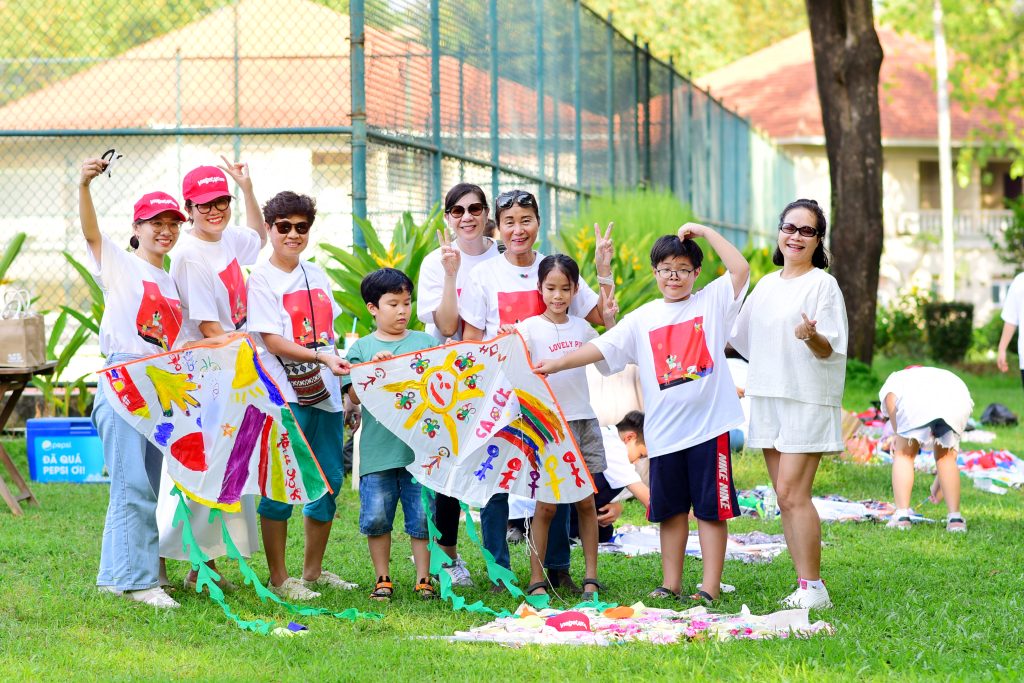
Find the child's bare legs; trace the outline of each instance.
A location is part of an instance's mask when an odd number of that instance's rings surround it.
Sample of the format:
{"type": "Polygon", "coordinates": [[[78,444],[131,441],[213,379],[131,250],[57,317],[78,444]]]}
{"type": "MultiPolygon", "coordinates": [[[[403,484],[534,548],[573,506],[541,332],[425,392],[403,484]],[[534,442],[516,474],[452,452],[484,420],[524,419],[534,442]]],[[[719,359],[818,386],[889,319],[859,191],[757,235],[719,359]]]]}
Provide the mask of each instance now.
{"type": "Polygon", "coordinates": [[[660,539],[662,555],[663,580],[662,586],[677,594],[681,593],[685,551],[689,533],[689,518],[688,513],[680,513],[668,518],[660,523],[660,539]]]}
{"type": "Polygon", "coordinates": [[[430,565],[430,553],[427,539],[423,539],[411,538],[411,542],[416,572],[417,581],[424,579],[429,580],[430,574],[429,563],[430,565]]]}
{"type": "Polygon", "coordinates": [[[785,538],[799,578],[811,581],[820,580],[821,530],[820,518],[812,502],[812,486],[821,455],[785,453],[767,448],[763,450],[767,469],[777,496],[785,538]]]}
{"type": "Polygon", "coordinates": [[[728,524],[726,520],[704,520],[697,518],[703,569],[701,589],[715,599],[719,598],[721,581],[728,536],[728,524]]]}
{"type": "MultiPolygon", "coordinates": [[[[190,569],[188,576],[188,580],[193,583],[196,583],[198,580],[198,571],[195,569],[190,569]]],[[[206,566],[215,572],[220,575],[219,571],[217,569],[215,561],[211,559],[206,562],[206,566]]],[[[224,580],[222,576],[221,581],[224,580]]]]}
{"type": "Polygon", "coordinates": [[[323,522],[304,516],[305,551],[302,578],[307,581],[314,581],[320,577],[323,571],[323,561],[331,530],[333,521],[323,522]]]}
{"type": "Polygon", "coordinates": [[[530,585],[546,581],[543,562],[546,555],[550,527],[557,508],[555,504],[547,503],[538,501],[529,530],[530,534],[530,550],[531,576],[530,585]]]}
{"type": "Polygon", "coordinates": [[[956,461],[956,451],[936,445],[935,450],[935,458],[937,470],[937,479],[941,493],[945,497],[948,513],[959,512],[961,486],[960,473],[956,461]]]}
{"type": "Polygon", "coordinates": [[[389,576],[389,569],[391,545],[391,532],[376,536],[367,536],[368,546],[375,573],[377,577],[385,577],[389,576]]]}
{"type": "Polygon", "coordinates": [[[260,520],[264,549],[270,574],[270,583],[275,586],[281,586],[289,577],[285,562],[285,555],[288,520],[275,520],[261,515],[260,520]]]}
{"type": "Polygon", "coordinates": [[[597,568],[598,554],[597,550],[599,533],[596,508],[594,496],[593,493],[586,498],[575,503],[578,519],[579,532],[584,551],[585,561],[585,578],[597,578],[597,568]]]}
{"type": "Polygon", "coordinates": [[[894,500],[895,507],[899,510],[905,510],[910,508],[913,483],[914,479],[914,459],[918,452],[920,445],[916,442],[896,435],[893,446],[893,457],[892,476],[894,500]]]}

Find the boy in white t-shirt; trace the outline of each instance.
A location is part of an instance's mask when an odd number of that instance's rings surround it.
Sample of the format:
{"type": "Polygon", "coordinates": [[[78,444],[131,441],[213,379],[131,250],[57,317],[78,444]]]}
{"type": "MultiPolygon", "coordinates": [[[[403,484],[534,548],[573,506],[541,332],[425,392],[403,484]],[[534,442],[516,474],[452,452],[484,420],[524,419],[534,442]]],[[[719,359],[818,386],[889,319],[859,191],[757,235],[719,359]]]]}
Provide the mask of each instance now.
{"type": "Polygon", "coordinates": [[[652,270],[663,298],[628,313],[616,327],[567,356],[539,362],[535,372],[546,375],[605,359],[613,372],[632,362],[638,364],[645,405],[645,437],[650,463],[651,496],[648,519],[661,524],[663,585],[651,592],[652,598],[680,596],[690,507],[697,518],[703,559],[703,588],[691,597],[709,604],[718,597],[728,532],[727,520],[740,514],[732,477],[728,430],[742,423],[743,415],[724,354],[726,340],[749,283],[749,266],[740,252],[713,229],[689,222],[674,235],[660,237],[651,249],[652,270]],[[692,291],[704,254],[691,237],[705,237],[729,271],[696,293],[692,291]]]}

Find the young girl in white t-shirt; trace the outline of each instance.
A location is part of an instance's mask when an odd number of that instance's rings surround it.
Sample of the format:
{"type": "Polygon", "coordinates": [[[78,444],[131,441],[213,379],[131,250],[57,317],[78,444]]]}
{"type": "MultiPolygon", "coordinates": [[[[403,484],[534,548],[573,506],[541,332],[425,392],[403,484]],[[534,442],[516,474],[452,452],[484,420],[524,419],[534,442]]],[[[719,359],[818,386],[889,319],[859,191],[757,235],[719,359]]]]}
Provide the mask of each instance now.
{"type": "MultiPolygon", "coordinates": [[[[532,361],[562,357],[599,336],[586,320],[569,314],[570,305],[579,288],[579,268],[574,260],[562,254],[543,257],[538,267],[538,286],[545,309],[541,314],[529,318],[514,326],[503,326],[502,332],[517,330],[525,341],[532,361]]],[[[583,457],[584,462],[590,474],[599,474],[607,468],[600,425],[589,401],[589,392],[585,368],[577,368],[547,379],[583,457]]],[[[598,521],[594,498],[592,494],[575,503],[579,519],[579,530],[585,557],[585,577],[582,582],[584,602],[592,600],[602,587],[597,578],[598,521]]],[[[543,562],[547,551],[549,530],[557,509],[557,504],[538,501],[530,528],[531,546],[531,580],[526,593],[533,595],[548,591],[549,585],[545,577],[543,562]]],[[[606,318],[614,324],[614,302],[609,296],[605,306],[611,308],[606,318]]]]}
{"type": "MultiPolygon", "coordinates": [[[[91,181],[105,170],[109,162],[95,158],[83,162],[79,185],[79,208],[82,231],[88,247],[87,260],[104,292],[105,310],[100,326],[100,347],[110,367],[172,348],[177,344],[183,318],[174,282],[162,267],[164,257],[177,242],[181,223],[186,219],[174,198],[163,192],[150,192],[135,202],[131,245],[135,253],[126,251],[100,232],[90,190],[91,181]]],[[[110,402],[120,400],[108,393],[121,391],[125,387],[101,380],[91,416],[103,444],[104,460],[111,478],[108,507],[103,535],[97,586],[102,590],[160,608],[179,607],[160,585],[156,508],[162,458],[160,451],[121,417],[117,415],[110,402]]]]}

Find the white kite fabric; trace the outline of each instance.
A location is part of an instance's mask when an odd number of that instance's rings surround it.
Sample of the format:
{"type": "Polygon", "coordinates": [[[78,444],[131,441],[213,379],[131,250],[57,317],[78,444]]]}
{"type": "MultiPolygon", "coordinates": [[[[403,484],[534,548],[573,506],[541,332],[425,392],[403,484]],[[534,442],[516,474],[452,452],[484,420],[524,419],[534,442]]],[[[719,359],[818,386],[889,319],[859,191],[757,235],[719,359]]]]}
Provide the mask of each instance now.
{"type": "Polygon", "coordinates": [[[393,358],[386,361],[356,365],[351,368],[352,383],[362,403],[379,422],[412,448],[416,459],[407,469],[425,486],[474,506],[483,506],[494,494],[509,493],[549,503],[575,503],[594,492],[594,485],[573,436],[546,381],[532,371],[526,347],[518,332],[483,342],[458,342],[393,358]]]}
{"type": "Polygon", "coordinates": [[[117,413],[163,452],[171,479],[187,496],[209,507],[237,513],[242,494],[256,494],[296,506],[318,499],[329,490],[322,471],[281,392],[262,365],[249,335],[238,335],[222,344],[165,352],[101,370],[101,384],[117,413]]]}

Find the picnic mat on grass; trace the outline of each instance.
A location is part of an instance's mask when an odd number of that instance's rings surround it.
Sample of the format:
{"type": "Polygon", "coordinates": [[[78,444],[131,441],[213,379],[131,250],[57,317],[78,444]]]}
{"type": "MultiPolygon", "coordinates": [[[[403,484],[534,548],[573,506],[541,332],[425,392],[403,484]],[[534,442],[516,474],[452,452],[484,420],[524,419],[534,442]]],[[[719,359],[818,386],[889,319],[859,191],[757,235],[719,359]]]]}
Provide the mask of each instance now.
{"type": "MultiPolygon", "coordinates": [[[[891,517],[895,510],[894,504],[890,502],[873,500],[852,501],[840,495],[830,494],[823,496],[812,497],[812,501],[822,522],[876,521],[885,522],[891,517]]],[[[760,518],[764,512],[763,499],[768,490],[768,486],[759,486],[754,489],[737,492],[742,515],[760,518]]],[[[934,522],[934,520],[922,516],[911,511],[912,522],[934,522]]]]}
{"type": "MultiPolygon", "coordinates": [[[[769,563],[787,547],[782,534],[769,535],[758,531],[741,534],[729,534],[726,549],[726,560],[737,560],[747,563],[769,563]]],[[[624,525],[618,529],[611,542],[599,544],[599,552],[623,554],[629,557],[660,552],[659,528],[655,525],[636,526],[632,525],[624,525]]],[[[698,530],[690,530],[686,552],[686,556],[701,559],[698,530]]]]}
{"type": "Polygon", "coordinates": [[[810,622],[807,609],[786,610],[764,615],[752,615],[745,604],[739,614],[724,614],[710,613],[702,605],[683,611],[646,607],[642,602],[629,606],[611,606],[605,609],[580,605],[571,610],[545,609],[537,612],[523,603],[514,616],[498,618],[491,622],[444,638],[449,641],[498,643],[510,646],[539,645],[614,645],[632,642],[671,644],[689,641],[761,640],[775,638],[805,638],[820,634],[834,635],[834,628],[825,621],[810,622]]]}

